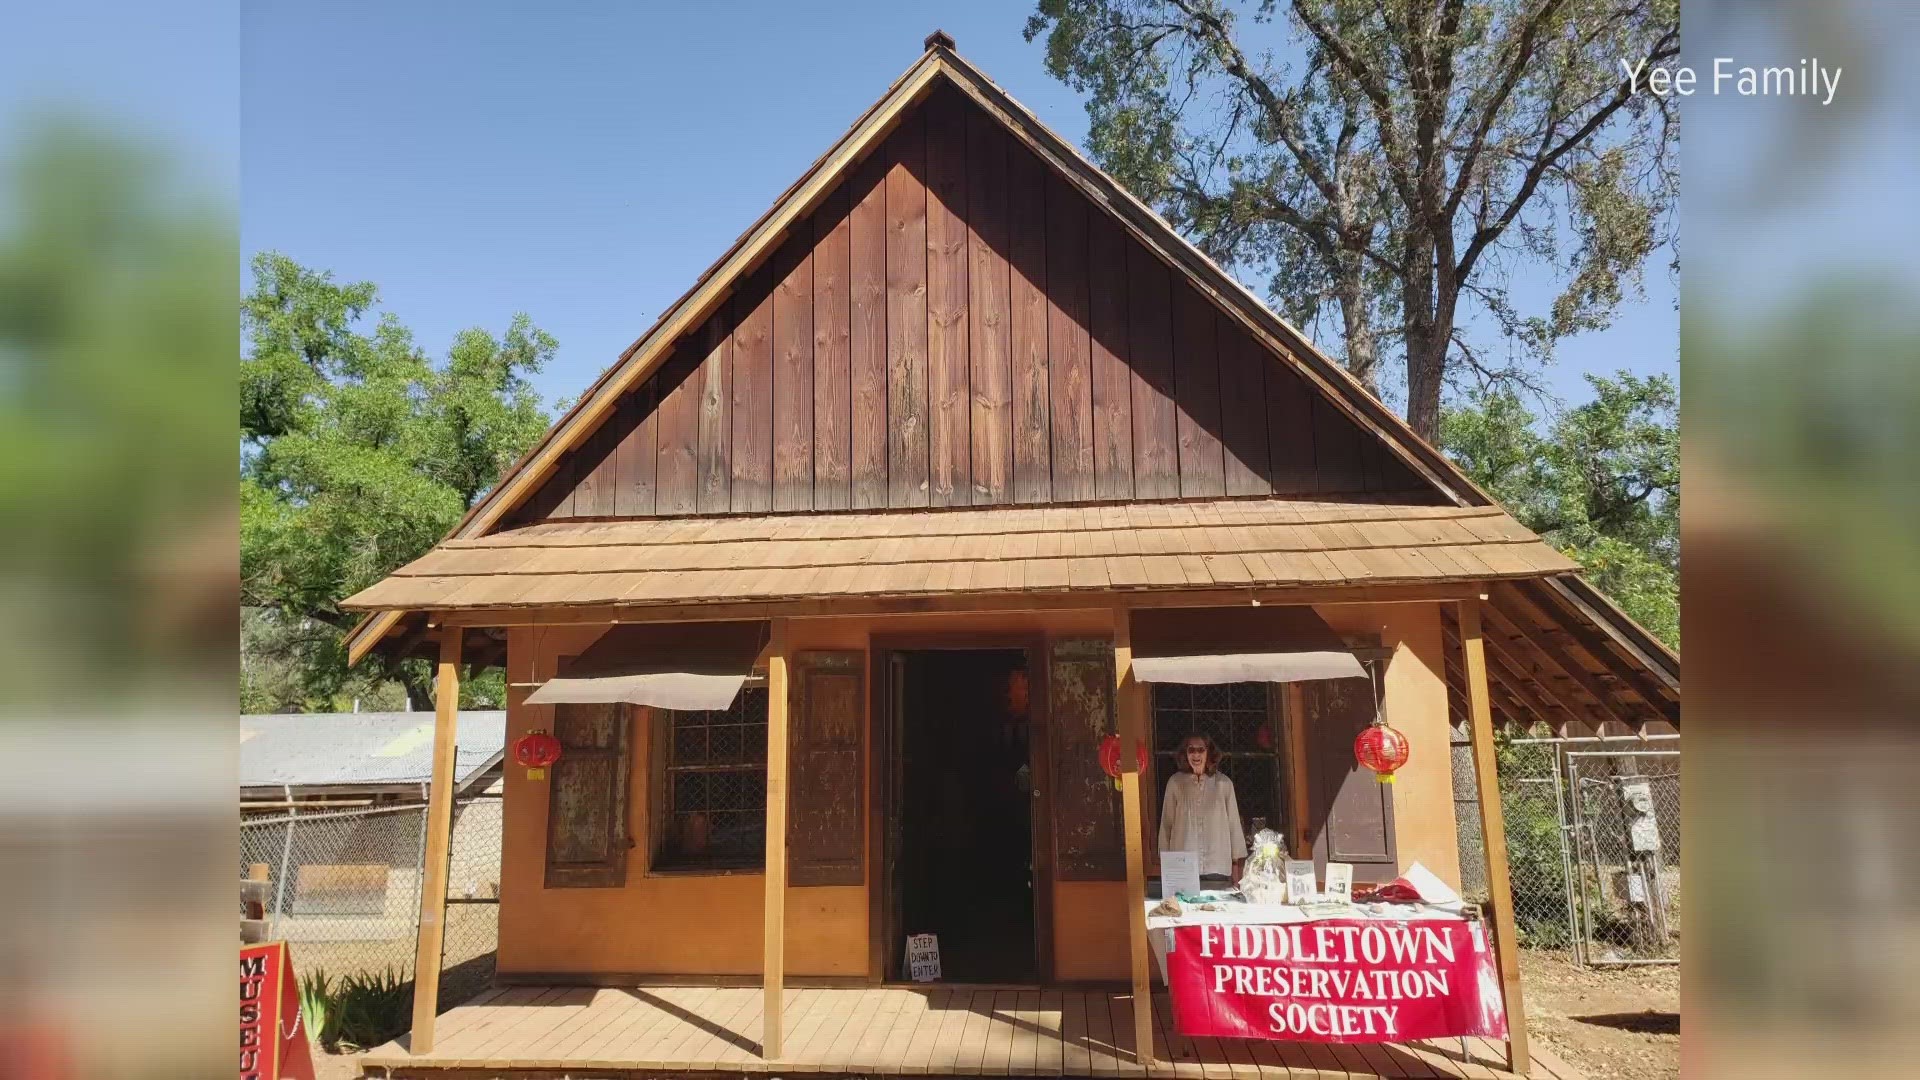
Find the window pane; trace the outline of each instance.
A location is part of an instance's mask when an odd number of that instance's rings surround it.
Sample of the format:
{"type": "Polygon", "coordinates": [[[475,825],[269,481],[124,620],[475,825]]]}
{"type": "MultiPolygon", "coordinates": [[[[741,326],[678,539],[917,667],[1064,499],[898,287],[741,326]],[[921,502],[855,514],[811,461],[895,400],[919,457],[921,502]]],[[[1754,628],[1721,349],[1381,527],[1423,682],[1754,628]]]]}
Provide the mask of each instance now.
{"type": "Polygon", "coordinates": [[[767,690],[763,687],[744,689],[728,710],[671,713],[673,729],[666,772],[670,820],[664,824],[663,865],[682,867],[749,867],[763,864],[765,831],[767,690]]]}
{"type": "Polygon", "coordinates": [[[1278,733],[1268,714],[1268,686],[1262,682],[1202,686],[1156,684],[1153,694],[1155,752],[1163,784],[1184,767],[1177,749],[1189,734],[1210,736],[1223,757],[1219,771],[1233,780],[1245,828],[1255,816],[1265,818],[1269,827],[1279,827],[1281,778],[1278,733]]]}
{"type": "Polygon", "coordinates": [[[678,765],[704,764],[708,760],[707,755],[708,729],[704,725],[677,723],[674,730],[673,762],[678,765]]]}

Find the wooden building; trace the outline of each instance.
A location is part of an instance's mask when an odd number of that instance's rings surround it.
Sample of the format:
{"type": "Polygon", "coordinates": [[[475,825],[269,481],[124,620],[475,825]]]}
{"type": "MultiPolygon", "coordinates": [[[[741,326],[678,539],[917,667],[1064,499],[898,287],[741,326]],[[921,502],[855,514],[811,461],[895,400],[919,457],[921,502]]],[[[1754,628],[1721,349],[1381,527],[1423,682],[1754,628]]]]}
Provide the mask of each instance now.
{"type": "MultiPolygon", "coordinates": [[[[1415,860],[1458,882],[1448,726],[1471,727],[1482,788],[1491,787],[1493,725],[1623,728],[1678,721],[1678,661],[1300,335],[934,35],[919,60],[651,327],[434,551],[346,602],[369,613],[350,646],[437,655],[444,701],[465,662],[507,665],[510,739],[546,728],[566,749],[547,779],[508,765],[497,990],[435,1022],[434,977],[421,979],[413,1036],[368,1059],[401,1075],[459,1068],[1189,1073],[1200,1059],[1150,1011],[1143,905],[1161,789],[1180,737],[1203,730],[1223,745],[1244,815],[1283,830],[1300,855],[1357,863],[1361,879],[1389,878],[1415,860]],[[1390,788],[1354,766],[1352,740],[1378,707],[1412,740],[1413,760],[1390,788]],[[900,989],[905,934],[939,933],[947,980],[930,992],[900,989]],[[1096,746],[1107,733],[1150,748],[1144,773],[1124,747],[1118,784],[1100,771],[1096,746]],[[1373,680],[1311,678],[1314,655],[1362,660],[1373,680]],[[1245,681],[1218,683],[1222,656],[1242,665],[1245,681]]],[[[1239,1052],[1231,1067],[1363,1075],[1480,1075],[1437,1048],[1267,1048],[1239,1052]]],[[[1528,1064],[1511,909],[1500,888],[1491,902],[1519,1066],[1528,1064]]],[[[439,913],[427,896],[420,955],[436,956],[439,913]]],[[[434,842],[444,844],[446,806],[436,772],[434,842]]],[[[1486,836],[1500,838],[1499,800],[1483,799],[1486,836]]],[[[1492,842],[1490,880],[1504,882],[1504,849],[1492,842]]]]}

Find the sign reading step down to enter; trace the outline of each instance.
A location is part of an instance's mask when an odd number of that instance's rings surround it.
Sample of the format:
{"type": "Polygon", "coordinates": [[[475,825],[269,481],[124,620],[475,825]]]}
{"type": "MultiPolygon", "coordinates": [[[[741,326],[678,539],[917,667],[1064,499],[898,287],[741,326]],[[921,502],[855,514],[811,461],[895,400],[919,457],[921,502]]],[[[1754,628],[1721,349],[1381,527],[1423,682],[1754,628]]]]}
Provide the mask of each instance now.
{"type": "Polygon", "coordinates": [[[912,981],[919,982],[938,981],[941,977],[941,964],[937,935],[928,933],[911,935],[906,939],[906,965],[912,981]]]}

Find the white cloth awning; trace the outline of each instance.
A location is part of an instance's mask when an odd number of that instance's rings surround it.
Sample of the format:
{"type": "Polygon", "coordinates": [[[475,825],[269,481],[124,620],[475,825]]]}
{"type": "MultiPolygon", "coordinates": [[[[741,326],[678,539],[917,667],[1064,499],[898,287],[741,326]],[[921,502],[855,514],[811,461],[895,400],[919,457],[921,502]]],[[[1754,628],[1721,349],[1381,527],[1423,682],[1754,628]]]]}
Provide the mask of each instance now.
{"type": "Polygon", "coordinates": [[[652,673],[598,678],[554,678],[543,685],[527,697],[528,704],[599,703],[621,702],[680,711],[724,710],[730,707],[746,680],[746,675],[704,675],[688,673],[652,673]]]}
{"type": "Polygon", "coordinates": [[[1271,606],[1198,609],[1136,609],[1131,616],[1134,678],[1145,683],[1218,684],[1249,682],[1291,682],[1368,676],[1364,667],[1330,627],[1308,606],[1271,606]]]}
{"type": "Polygon", "coordinates": [[[751,672],[768,638],[768,625],[764,620],[666,624],[632,624],[612,627],[579,656],[562,662],[559,674],[528,695],[528,704],[627,703],[678,711],[722,710],[731,706],[751,672]]]}
{"type": "Polygon", "coordinates": [[[1352,653],[1344,651],[1308,651],[1219,654],[1198,656],[1135,658],[1133,668],[1136,680],[1148,683],[1214,684],[1253,682],[1279,683],[1367,676],[1364,668],[1352,653]]]}

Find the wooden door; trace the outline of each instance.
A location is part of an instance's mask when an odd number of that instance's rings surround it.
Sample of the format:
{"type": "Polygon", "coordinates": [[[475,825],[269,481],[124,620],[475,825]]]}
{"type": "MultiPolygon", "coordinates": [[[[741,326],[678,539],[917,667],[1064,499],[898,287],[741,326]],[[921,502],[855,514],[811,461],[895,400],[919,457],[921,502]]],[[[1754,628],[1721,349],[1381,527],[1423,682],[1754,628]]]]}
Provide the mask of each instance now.
{"type": "Polygon", "coordinates": [[[1054,964],[1052,939],[1054,861],[1050,759],[1045,642],[1037,642],[1026,648],[1028,696],[1028,729],[1029,763],[1033,800],[1031,812],[1032,886],[1034,908],[1035,954],[1034,971],[1038,982],[1045,984],[1052,982],[1054,964]]]}
{"type": "Polygon", "coordinates": [[[902,970],[903,916],[904,891],[902,878],[903,804],[904,761],[901,749],[904,729],[907,658],[899,652],[886,651],[879,654],[884,661],[883,706],[876,721],[880,738],[875,748],[885,782],[883,851],[880,864],[883,872],[875,876],[885,914],[883,925],[875,928],[882,938],[877,947],[882,952],[884,977],[889,980],[905,979],[906,973],[902,970]]]}
{"type": "Polygon", "coordinates": [[[1302,733],[1307,759],[1302,770],[1307,778],[1309,824],[1314,862],[1323,875],[1327,860],[1352,863],[1356,882],[1389,881],[1398,874],[1394,835],[1393,786],[1380,783],[1371,771],[1359,765],[1352,749],[1357,736],[1376,716],[1371,682],[1355,678],[1301,683],[1302,733]]]}

